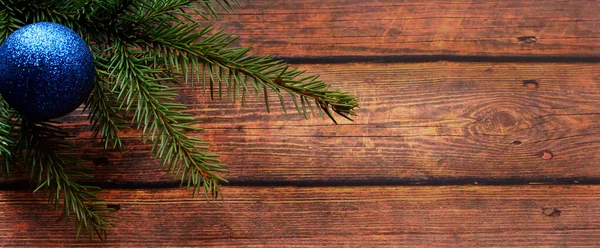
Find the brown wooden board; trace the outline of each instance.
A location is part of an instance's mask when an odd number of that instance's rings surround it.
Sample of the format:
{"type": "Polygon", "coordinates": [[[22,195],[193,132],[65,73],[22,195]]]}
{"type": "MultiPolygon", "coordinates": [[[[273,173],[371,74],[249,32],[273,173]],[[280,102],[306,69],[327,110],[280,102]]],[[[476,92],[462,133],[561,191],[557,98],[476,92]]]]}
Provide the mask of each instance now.
{"type": "Polygon", "coordinates": [[[140,142],[136,131],[122,132],[126,146],[122,152],[105,151],[92,139],[86,113],[76,112],[62,119],[63,125],[74,137],[75,153],[92,161],[95,178],[86,182],[112,189],[104,195],[109,203],[121,209],[114,213],[119,217],[106,242],[75,238],[74,223],[55,222],[60,213],[51,209],[40,195],[31,195],[22,171],[9,180],[0,177],[0,247],[50,247],[199,246],[396,247],[400,246],[445,247],[500,246],[510,247],[543,246],[552,247],[597,246],[600,229],[600,154],[600,78],[598,70],[600,37],[599,1],[533,0],[481,1],[314,0],[288,1],[252,0],[228,15],[223,13],[215,25],[241,37],[235,44],[255,47],[255,52],[283,57],[312,73],[321,74],[322,79],[357,96],[362,106],[354,122],[340,120],[341,126],[319,118],[301,119],[287,98],[288,115],[282,111],[274,94],[270,95],[271,113],[266,113],[263,101],[249,97],[245,107],[222,100],[211,100],[199,85],[181,90],[179,100],[189,106],[188,112],[204,121],[205,131],[192,134],[214,144],[210,150],[219,154],[232,172],[222,175],[232,182],[222,187],[225,201],[209,203],[191,197],[191,191],[174,188],[179,184],[161,169],[150,153],[150,145],[140,142]],[[556,183],[580,185],[546,185],[556,183]]]}
{"type": "MultiPolygon", "coordinates": [[[[212,142],[211,151],[219,153],[231,172],[224,176],[236,183],[249,183],[261,181],[319,184],[370,181],[405,183],[434,183],[449,181],[457,183],[522,183],[542,181],[594,181],[600,177],[599,155],[600,141],[600,87],[596,64],[506,63],[458,63],[440,62],[432,63],[302,65],[304,69],[321,74],[323,79],[338,88],[347,89],[360,100],[361,108],[355,122],[340,120],[341,125],[335,125],[327,119],[315,118],[303,120],[288,100],[289,114],[283,113],[275,96],[271,97],[272,113],[267,113],[262,100],[249,99],[245,107],[222,100],[211,100],[199,87],[182,89],[182,101],[190,107],[189,112],[206,123],[199,125],[209,129],[193,135],[212,142]]],[[[122,153],[104,151],[90,139],[89,125],[80,112],[64,119],[65,126],[76,136],[80,154],[96,162],[96,180],[107,184],[172,182],[171,176],[164,173],[150,151],[150,144],[141,144],[135,131],[125,131],[127,147],[122,153]]]]}
{"type": "Polygon", "coordinates": [[[600,18],[596,11],[600,8],[600,2],[592,0],[571,1],[557,0],[455,1],[438,0],[432,1],[409,1],[387,0],[374,1],[352,0],[323,0],[290,1],[254,0],[249,3],[243,0],[243,5],[231,14],[222,16],[217,26],[241,36],[239,45],[256,47],[261,54],[271,54],[284,57],[371,56],[442,55],[504,56],[546,55],[596,57],[600,51],[600,18]]]}
{"type": "Polygon", "coordinates": [[[571,246],[595,246],[600,232],[600,186],[533,186],[458,186],[436,187],[417,186],[407,187],[326,187],[306,188],[284,187],[226,187],[224,202],[208,203],[201,199],[192,199],[187,191],[178,189],[166,190],[113,190],[107,197],[110,203],[120,205],[116,228],[109,233],[109,240],[103,243],[85,238],[76,240],[72,223],[55,223],[58,215],[41,199],[22,191],[0,191],[0,247],[59,246],[93,247],[102,246],[135,246],[139,247],[158,246],[264,246],[275,247],[290,246],[369,247],[400,246],[404,245],[430,247],[503,246],[507,247],[544,246],[560,247],[571,246]]]}

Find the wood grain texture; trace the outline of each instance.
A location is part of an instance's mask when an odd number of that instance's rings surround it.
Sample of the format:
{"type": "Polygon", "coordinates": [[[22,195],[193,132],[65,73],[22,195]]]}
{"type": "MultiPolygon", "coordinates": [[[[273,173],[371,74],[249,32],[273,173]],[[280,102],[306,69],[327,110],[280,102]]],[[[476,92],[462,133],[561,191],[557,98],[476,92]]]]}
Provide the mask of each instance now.
{"type": "MultiPolygon", "coordinates": [[[[212,101],[197,87],[182,90],[182,99],[190,108],[189,112],[201,119],[208,130],[193,135],[204,138],[213,144],[211,151],[218,152],[231,171],[225,177],[238,183],[260,181],[300,183],[313,180],[333,183],[374,181],[403,183],[434,183],[440,181],[459,181],[464,183],[513,181],[523,183],[541,181],[567,180],[594,181],[600,177],[600,169],[597,165],[600,155],[596,152],[600,146],[600,84],[596,64],[458,63],[379,64],[301,65],[305,69],[322,74],[322,78],[339,88],[348,89],[360,99],[361,108],[355,121],[336,126],[326,119],[314,118],[305,121],[296,113],[285,114],[274,100],[271,114],[266,113],[262,100],[251,99],[245,107],[218,100],[212,101]]],[[[118,184],[140,182],[171,182],[171,177],[163,172],[151,155],[150,146],[141,144],[135,132],[125,132],[128,148],[121,153],[104,151],[87,138],[91,135],[83,115],[74,114],[65,120],[66,127],[76,135],[80,153],[97,162],[95,175],[97,181],[118,184]]]]}
{"type": "Polygon", "coordinates": [[[396,247],[404,245],[430,247],[502,246],[506,247],[541,246],[594,246],[600,233],[600,186],[526,186],[514,187],[496,186],[430,187],[417,186],[413,187],[327,187],[305,188],[283,187],[225,187],[225,202],[209,204],[201,199],[192,199],[186,190],[113,190],[107,197],[110,203],[120,204],[116,226],[107,242],[101,243],[85,239],[75,240],[73,226],[53,221],[58,217],[40,198],[32,198],[28,192],[16,191],[0,191],[0,246],[44,246],[48,247],[61,246],[91,247],[106,246],[134,246],[139,247],[156,246],[260,246],[277,247],[290,246],[315,247],[319,246],[340,247],[396,247]]]}
{"type": "MultiPolygon", "coordinates": [[[[309,61],[326,64],[297,65],[337,87],[357,96],[362,104],[355,122],[342,121],[340,126],[319,118],[304,120],[295,113],[286,114],[272,101],[272,113],[266,113],[262,100],[249,99],[245,107],[222,100],[211,100],[199,87],[183,88],[179,100],[190,106],[188,112],[204,121],[205,131],[192,134],[213,143],[212,149],[232,171],[224,176],[233,183],[223,187],[225,202],[211,203],[192,198],[189,190],[173,188],[177,185],[152,157],[149,144],[142,144],[136,131],[122,132],[127,147],[121,152],[103,151],[92,137],[85,113],[76,112],[62,119],[64,127],[74,135],[75,153],[93,161],[95,179],[88,181],[112,189],[105,195],[109,203],[119,206],[117,225],[106,242],[75,238],[73,223],[56,223],[59,214],[51,209],[39,195],[32,196],[29,190],[18,191],[26,178],[20,174],[9,180],[0,177],[0,247],[98,247],[199,246],[396,247],[400,246],[443,247],[503,246],[508,247],[541,246],[553,247],[596,246],[600,230],[600,170],[598,166],[600,142],[600,79],[597,63],[547,63],[554,60],[600,62],[600,19],[597,14],[600,1],[534,0],[478,1],[317,0],[287,1],[252,0],[232,14],[224,14],[216,25],[242,37],[236,44],[255,47],[258,54],[270,54],[296,61],[309,61]],[[415,63],[347,63],[354,61],[412,62],[455,59],[455,62],[415,63]],[[508,63],[528,58],[537,63],[508,63]],[[503,186],[473,186],[465,184],[499,184],[503,186]],[[548,183],[587,184],[583,185],[544,185],[548,183]],[[297,185],[309,187],[284,187],[280,185],[297,185]],[[434,184],[439,186],[419,186],[413,184],[434,184]]],[[[292,102],[287,99],[288,109],[293,112],[292,102]]]]}
{"type": "Polygon", "coordinates": [[[542,0],[473,1],[469,0],[447,1],[443,0],[427,1],[408,1],[386,0],[371,1],[353,0],[327,0],[287,1],[253,0],[231,14],[222,16],[219,26],[224,27],[229,31],[242,37],[240,45],[257,47],[260,54],[271,54],[284,57],[323,56],[387,56],[420,55],[508,55],[512,56],[543,55],[598,56],[600,51],[600,20],[596,10],[600,8],[600,2],[592,0],[573,1],[563,0],[542,0]]]}

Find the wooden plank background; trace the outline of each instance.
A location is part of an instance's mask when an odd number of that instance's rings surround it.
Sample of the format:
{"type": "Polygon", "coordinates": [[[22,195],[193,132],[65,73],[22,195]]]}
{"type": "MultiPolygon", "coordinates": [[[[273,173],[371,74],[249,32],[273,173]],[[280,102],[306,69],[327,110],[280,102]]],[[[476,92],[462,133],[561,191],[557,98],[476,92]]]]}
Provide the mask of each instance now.
{"type": "Polygon", "coordinates": [[[226,200],[221,203],[208,203],[200,199],[190,199],[188,191],[177,189],[145,190],[112,190],[108,196],[112,202],[121,205],[119,224],[106,242],[84,239],[74,240],[75,231],[60,224],[54,224],[56,217],[41,199],[33,199],[22,192],[4,191],[0,192],[0,212],[7,216],[0,230],[0,245],[26,247],[38,245],[41,240],[52,246],[60,245],[76,247],[95,246],[121,247],[126,246],[146,247],[155,245],[200,247],[205,246],[265,246],[278,247],[294,245],[301,247],[329,246],[334,247],[352,246],[359,247],[437,246],[444,247],[501,246],[517,247],[530,246],[593,246],[598,243],[593,239],[600,234],[599,204],[600,190],[599,186],[445,186],[427,187],[419,186],[393,187],[234,187],[225,187],[226,200]]]}
{"type": "Polygon", "coordinates": [[[211,203],[192,198],[153,159],[148,146],[139,142],[137,132],[124,132],[127,149],[121,152],[103,151],[92,138],[84,113],[76,112],[63,119],[66,128],[75,136],[82,155],[94,161],[94,183],[111,190],[105,196],[111,204],[119,204],[117,225],[106,243],[74,238],[73,223],[54,222],[58,215],[37,195],[31,195],[24,174],[0,182],[0,246],[146,246],[150,245],[217,246],[344,246],[348,247],[415,246],[561,246],[595,245],[598,241],[600,199],[599,195],[600,95],[598,65],[600,18],[595,13],[600,6],[598,1],[521,0],[499,1],[383,1],[333,0],[277,1],[255,0],[222,17],[217,25],[242,36],[238,45],[255,47],[260,54],[272,54],[319,75],[326,81],[357,96],[362,106],[355,122],[341,121],[341,126],[319,118],[304,120],[296,113],[285,113],[273,103],[272,113],[267,113],[261,100],[250,100],[244,107],[224,100],[212,100],[199,88],[182,88],[181,101],[189,105],[189,112],[202,119],[207,130],[194,134],[211,142],[231,171],[224,176],[232,182],[224,186],[225,202],[211,203]]]}
{"type": "Polygon", "coordinates": [[[229,16],[223,18],[220,25],[244,37],[240,42],[243,46],[252,46],[267,54],[272,54],[285,57],[362,56],[448,55],[477,55],[500,56],[547,55],[594,57],[599,54],[600,26],[597,12],[598,2],[594,0],[571,1],[565,0],[529,0],[487,1],[483,0],[463,1],[446,1],[442,0],[426,1],[371,0],[367,1],[351,0],[304,0],[300,1],[253,1],[229,16]]]}

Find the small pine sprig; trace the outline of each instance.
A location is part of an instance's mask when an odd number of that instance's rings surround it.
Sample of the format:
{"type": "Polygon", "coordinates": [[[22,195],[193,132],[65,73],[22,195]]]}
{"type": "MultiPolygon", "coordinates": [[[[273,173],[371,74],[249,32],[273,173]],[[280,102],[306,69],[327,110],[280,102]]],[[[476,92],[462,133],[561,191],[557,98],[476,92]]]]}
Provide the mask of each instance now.
{"type": "Polygon", "coordinates": [[[90,169],[81,158],[71,155],[74,147],[68,142],[69,135],[53,123],[30,121],[24,119],[10,107],[4,100],[0,98],[0,151],[3,166],[0,171],[8,176],[9,169],[17,164],[23,165],[28,173],[31,184],[34,188],[34,192],[42,192],[47,198],[49,203],[56,209],[62,208],[61,220],[68,221],[73,215],[75,218],[77,235],[87,233],[90,237],[94,235],[105,240],[107,230],[114,225],[110,220],[112,216],[106,212],[116,210],[107,205],[97,194],[101,192],[100,188],[78,183],[74,180],[88,179],[92,177],[85,172],[90,169]]]}
{"type": "Polygon", "coordinates": [[[111,49],[115,53],[106,69],[111,72],[108,77],[112,79],[112,90],[117,93],[117,100],[123,103],[118,107],[127,111],[134,109],[132,119],[137,125],[137,129],[142,130],[144,140],[154,142],[153,150],[158,158],[162,159],[162,164],[177,177],[181,176],[182,183],[188,181],[188,187],[193,187],[195,196],[202,187],[208,199],[213,199],[219,197],[219,183],[226,180],[214,173],[225,171],[216,158],[216,154],[200,151],[208,148],[207,144],[200,139],[187,136],[185,132],[201,130],[191,126],[199,122],[191,116],[180,111],[186,108],[183,104],[172,103],[176,97],[175,88],[165,85],[170,82],[175,83],[174,78],[168,77],[165,68],[151,68],[153,58],[141,51],[135,51],[135,47],[130,47],[122,43],[111,49]]]}
{"type": "MultiPolygon", "coordinates": [[[[321,115],[326,114],[336,123],[332,111],[343,117],[351,120],[350,116],[356,115],[355,110],[358,106],[358,101],[352,95],[336,90],[329,90],[329,85],[318,79],[318,75],[305,75],[305,71],[290,67],[283,61],[274,59],[269,56],[258,56],[250,52],[253,48],[233,47],[229,46],[239,38],[229,34],[222,30],[215,30],[211,24],[197,31],[202,24],[195,22],[181,22],[175,28],[168,23],[191,19],[189,13],[180,9],[171,9],[169,14],[153,16],[161,22],[155,22],[149,25],[138,25],[149,20],[144,12],[134,14],[132,25],[138,27],[133,38],[135,44],[144,51],[148,51],[152,57],[163,59],[154,63],[184,74],[184,81],[189,83],[194,76],[203,82],[203,87],[206,88],[207,79],[212,99],[216,91],[222,97],[224,87],[228,98],[235,100],[241,98],[243,105],[249,84],[253,87],[256,97],[260,92],[264,92],[264,101],[269,111],[268,89],[274,91],[278,96],[281,104],[285,112],[284,93],[291,95],[296,110],[307,118],[307,109],[314,113],[311,103],[313,100],[321,115]]],[[[193,6],[188,7],[198,12],[203,11],[193,6]]]]}
{"type": "Polygon", "coordinates": [[[78,235],[88,233],[90,237],[95,234],[103,240],[106,236],[107,229],[114,226],[110,221],[111,215],[104,213],[115,209],[109,207],[97,194],[101,192],[99,187],[83,185],[74,181],[91,178],[85,171],[84,160],[66,153],[73,150],[73,146],[67,142],[68,134],[52,123],[46,122],[35,122],[17,118],[19,124],[15,129],[19,137],[16,145],[20,162],[24,165],[29,175],[31,184],[35,186],[34,192],[40,191],[47,196],[48,202],[57,209],[62,206],[62,212],[61,219],[67,221],[74,215],[78,235]]]}
{"type": "Polygon", "coordinates": [[[109,77],[109,73],[104,70],[103,65],[106,64],[106,58],[96,56],[95,62],[96,60],[96,80],[92,94],[86,103],[86,108],[89,108],[90,112],[88,118],[93,128],[94,137],[100,136],[105,149],[121,149],[123,144],[119,136],[119,130],[128,129],[129,127],[124,117],[120,112],[121,108],[117,98],[110,88],[112,84],[106,79],[109,77]]]}
{"type": "MultiPolygon", "coordinates": [[[[174,91],[183,83],[176,80],[182,74],[187,85],[202,81],[202,86],[210,91],[211,98],[226,96],[235,102],[239,99],[244,104],[248,93],[252,91],[257,98],[262,94],[268,111],[269,107],[268,90],[276,93],[285,111],[284,97],[291,97],[296,110],[307,119],[309,114],[327,116],[335,122],[335,114],[351,120],[358,105],[357,99],[347,93],[332,89],[315,75],[308,75],[300,69],[291,67],[283,61],[251,53],[252,49],[231,46],[239,38],[214,28],[210,23],[218,18],[217,9],[231,11],[240,2],[233,0],[0,0],[0,43],[13,31],[28,23],[48,21],[64,24],[79,33],[90,46],[96,61],[96,80],[93,93],[86,103],[93,131],[100,139],[106,149],[120,149],[124,146],[119,135],[121,129],[134,128],[140,130],[143,141],[153,143],[152,150],[165,168],[197,195],[202,190],[209,200],[220,197],[220,184],[227,181],[218,174],[227,171],[214,153],[207,152],[208,144],[200,139],[187,135],[189,131],[201,130],[198,126],[199,121],[185,112],[185,105],[176,103],[177,95],[174,91]]],[[[78,233],[88,231],[103,239],[112,224],[104,211],[109,209],[97,195],[100,189],[74,182],[89,177],[82,169],[83,160],[62,152],[70,147],[65,133],[52,123],[21,121],[8,106],[0,104],[0,155],[5,163],[0,172],[9,170],[14,161],[24,164],[37,191],[46,192],[52,205],[63,206],[63,217],[74,215],[78,233]]]]}
{"type": "Polygon", "coordinates": [[[0,158],[2,158],[0,169],[0,175],[4,174],[6,178],[10,174],[11,168],[14,164],[15,160],[15,147],[17,138],[13,130],[14,130],[16,123],[14,120],[16,114],[12,111],[8,105],[4,100],[0,98],[0,158]]]}

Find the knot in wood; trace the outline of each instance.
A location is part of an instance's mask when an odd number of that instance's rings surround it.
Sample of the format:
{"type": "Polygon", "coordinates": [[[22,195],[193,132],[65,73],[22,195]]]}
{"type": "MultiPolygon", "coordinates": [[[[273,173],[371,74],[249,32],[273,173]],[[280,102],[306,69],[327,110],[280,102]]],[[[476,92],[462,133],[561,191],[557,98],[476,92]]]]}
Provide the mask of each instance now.
{"type": "Polygon", "coordinates": [[[483,112],[481,116],[477,118],[477,122],[476,127],[478,133],[484,133],[505,134],[509,132],[513,131],[517,129],[519,125],[519,119],[515,113],[509,110],[499,109],[494,109],[494,110],[483,112]]]}
{"type": "Polygon", "coordinates": [[[544,160],[549,160],[553,158],[554,156],[554,154],[552,152],[548,150],[545,150],[540,152],[539,151],[538,156],[544,160]]]}
{"type": "Polygon", "coordinates": [[[516,123],[516,118],[510,113],[505,111],[502,111],[495,113],[492,119],[493,122],[496,122],[496,125],[499,125],[505,127],[510,127],[515,125],[516,123]]]}

